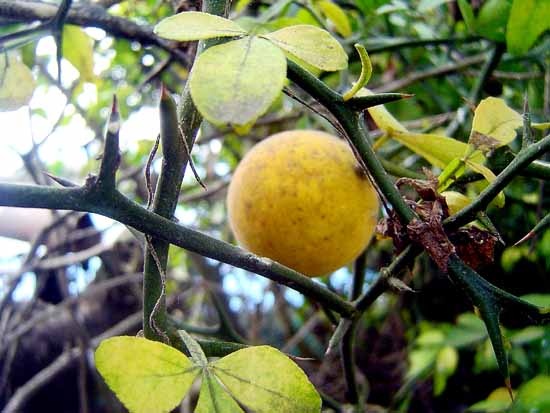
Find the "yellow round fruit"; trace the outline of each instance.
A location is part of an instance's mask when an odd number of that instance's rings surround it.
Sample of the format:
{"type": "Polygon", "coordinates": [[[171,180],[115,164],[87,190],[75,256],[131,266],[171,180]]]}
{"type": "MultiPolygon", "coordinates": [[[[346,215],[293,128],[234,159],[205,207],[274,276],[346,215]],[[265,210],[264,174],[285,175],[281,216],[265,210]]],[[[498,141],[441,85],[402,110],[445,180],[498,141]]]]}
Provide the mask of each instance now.
{"type": "Polygon", "coordinates": [[[369,181],[358,169],[355,157],[347,144],[335,137],[323,132],[308,130],[295,130],[276,134],[262,141],[249,151],[238,166],[229,187],[227,199],[229,222],[235,236],[240,245],[258,255],[270,258],[309,276],[318,276],[328,274],[353,260],[364,250],[374,233],[379,207],[377,195],[369,181]]]}

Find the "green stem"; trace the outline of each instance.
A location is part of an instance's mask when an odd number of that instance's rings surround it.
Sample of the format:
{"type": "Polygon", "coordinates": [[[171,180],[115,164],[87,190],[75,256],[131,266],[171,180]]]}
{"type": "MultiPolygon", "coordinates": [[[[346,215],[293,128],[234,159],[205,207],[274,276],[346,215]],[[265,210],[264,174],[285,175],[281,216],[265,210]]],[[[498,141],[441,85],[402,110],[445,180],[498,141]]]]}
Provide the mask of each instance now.
{"type": "MultiPolygon", "coordinates": [[[[183,166],[186,159],[184,146],[178,127],[177,111],[175,103],[163,87],[160,104],[161,138],[163,157],[161,172],[155,193],[152,211],[156,214],[171,219],[175,211],[179,194],[184,171],[183,166]]],[[[146,246],[144,259],[143,308],[144,320],[143,324],[144,336],[152,340],[162,341],[163,335],[167,331],[166,316],[166,307],[164,291],[165,287],[165,277],[169,247],[169,242],[157,237],[150,239],[146,246]]]]}

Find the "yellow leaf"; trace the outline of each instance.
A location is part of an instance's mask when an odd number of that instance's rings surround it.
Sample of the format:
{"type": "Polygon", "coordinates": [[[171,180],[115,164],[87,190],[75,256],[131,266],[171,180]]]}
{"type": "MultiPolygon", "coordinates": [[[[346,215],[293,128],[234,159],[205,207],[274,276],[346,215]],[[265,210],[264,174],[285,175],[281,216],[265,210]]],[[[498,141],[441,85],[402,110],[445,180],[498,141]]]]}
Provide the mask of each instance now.
{"type": "MultiPolygon", "coordinates": [[[[452,161],[456,158],[462,157],[468,147],[466,143],[444,136],[432,134],[427,134],[397,131],[391,134],[392,137],[407,147],[412,151],[423,157],[433,165],[443,169],[452,161]]],[[[473,161],[482,163],[486,158],[479,152],[475,152],[469,159],[473,161]]]]}
{"type": "MultiPolygon", "coordinates": [[[[386,109],[384,105],[377,105],[379,106],[370,107],[367,109],[369,113],[378,127],[382,130],[390,134],[394,131],[407,132],[407,129],[386,109]]],[[[361,91],[356,94],[356,96],[366,96],[374,94],[369,91],[369,93],[361,93],[366,89],[362,89],[361,91]]]]}
{"type": "Polygon", "coordinates": [[[516,135],[515,129],[522,127],[522,116],[507,106],[503,99],[489,97],[480,102],[475,111],[470,139],[470,143],[483,150],[490,150],[500,146],[506,145],[514,139],[516,135]]]}
{"type": "Polygon", "coordinates": [[[461,210],[471,203],[472,200],[465,195],[461,193],[454,191],[445,191],[440,194],[444,196],[449,209],[450,214],[453,215],[461,210]]]}

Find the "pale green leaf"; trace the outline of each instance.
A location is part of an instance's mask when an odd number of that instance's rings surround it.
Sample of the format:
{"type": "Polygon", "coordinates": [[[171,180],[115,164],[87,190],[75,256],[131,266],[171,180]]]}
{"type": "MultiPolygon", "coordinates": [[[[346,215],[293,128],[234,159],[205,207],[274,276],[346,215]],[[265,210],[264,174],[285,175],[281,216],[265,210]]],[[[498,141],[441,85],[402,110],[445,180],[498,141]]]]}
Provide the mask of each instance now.
{"type": "Polygon", "coordinates": [[[280,49],[264,39],[253,37],[249,37],[209,48],[199,56],[195,63],[190,79],[191,94],[194,102],[200,112],[207,120],[216,125],[221,126],[229,124],[236,125],[245,125],[253,121],[266,112],[272,103],[278,96],[283,87],[286,76],[286,58],[280,49]]]}
{"type": "Polygon", "coordinates": [[[244,413],[232,397],[222,387],[214,375],[208,372],[203,375],[201,389],[195,413],[244,413]]]}
{"type": "Polygon", "coordinates": [[[241,36],[248,33],[236,23],[222,17],[206,13],[190,11],[177,14],[164,19],[154,27],[154,33],[160,37],[173,40],[182,41],[187,41],[207,39],[219,37],[228,37],[241,36]]]}
{"type": "Polygon", "coordinates": [[[238,402],[247,408],[258,413],[319,413],[321,409],[321,399],[303,371],[285,355],[272,347],[264,346],[259,346],[240,350],[210,364],[211,370],[221,381],[224,386],[238,402]]]}
{"type": "MultiPolygon", "coordinates": [[[[471,169],[483,175],[486,180],[491,183],[496,179],[496,175],[487,167],[479,163],[473,161],[467,160],[466,163],[471,169]]],[[[502,190],[495,198],[492,202],[497,207],[501,208],[504,206],[505,200],[504,192],[502,190]]]]}
{"type": "Polygon", "coordinates": [[[325,71],[334,71],[346,69],[348,59],[347,55],[339,42],[335,39],[326,31],[317,27],[309,25],[297,25],[281,29],[262,36],[285,51],[313,66],[325,71]]]}
{"type": "Polygon", "coordinates": [[[542,33],[550,28],[550,1],[546,0],[514,0],[511,9],[506,32],[506,39],[508,51],[513,54],[522,54],[528,51],[542,33]]]}
{"type": "Polygon", "coordinates": [[[348,18],[347,14],[343,11],[341,7],[329,0],[320,0],[318,5],[325,17],[333,23],[336,31],[344,37],[349,37],[352,33],[351,25],[348,18]]]}
{"type": "MultiPolygon", "coordinates": [[[[423,157],[433,165],[443,169],[448,164],[455,159],[463,156],[468,146],[466,143],[444,136],[432,134],[427,134],[408,132],[393,132],[391,136],[414,152],[423,157]]],[[[478,162],[483,162],[484,158],[482,154],[478,152],[470,158],[478,162]]]]}
{"type": "Polygon", "coordinates": [[[498,98],[490,97],[481,101],[475,110],[470,141],[473,145],[483,151],[490,150],[510,143],[516,136],[516,129],[522,126],[523,120],[521,115],[507,106],[504,100],[498,98]]]}
{"type": "MultiPolygon", "coordinates": [[[[370,107],[367,109],[369,113],[378,127],[385,132],[391,135],[394,131],[399,132],[407,133],[408,132],[406,128],[386,109],[384,105],[377,105],[379,106],[370,107]]],[[[362,96],[368,96],[374,94],[369,90],[363,88],[355,95],[359,97],[362,96]]]]}
{"type": "Polygon", "coordinates": [[[179,404],[187,392],[200,371],[191,362],[184,354],[169,346],[158,342],[136,337],[121,336],[103,340],[95,353],[95,361],[97,368],[109,386],[131,413],[168,413],[179,404]]]}
{"type": "Polygon", "coordinates": [[[80,80],[86,82],[94,82],[95,78],[93,70],[94,66],[93,51],[93,39],[84,32],[80,27],[72,25],[65,25],[63,29],[63,34],[62,51],[63,57],[67,60],[77,69],[80,74],[80,80]]]}
{"type": "Polygon", "coordinates": [[[519,388],[514,402],[510,410],[510,413],[541,413],[550,411],[550,376],[546,376],[540,375],[525,383],[519,388]]]}
{"type": "Polygon", "coordinates": [[[28,104],[33,94],[35,87],[35,81],[29,68],[19,61],[19,59],[12,53],[7,54],[3,53],[0,57],[0,111],[7,111],[19,109],[21,107],[28,104]]]}

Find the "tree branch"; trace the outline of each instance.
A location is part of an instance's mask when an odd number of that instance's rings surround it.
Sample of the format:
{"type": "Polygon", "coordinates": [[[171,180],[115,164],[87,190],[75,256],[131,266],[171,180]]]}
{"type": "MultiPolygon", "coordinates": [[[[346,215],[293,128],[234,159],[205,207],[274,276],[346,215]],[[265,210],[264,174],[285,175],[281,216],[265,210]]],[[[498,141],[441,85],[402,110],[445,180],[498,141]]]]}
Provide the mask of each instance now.
{"type": "Polygon", "coordinates": [[[90,184],[83,187],[69,188],[57,188],[29,185],[0,183],[0,205],[15,207],[72,210],[96,213],[118,221],[143,233],[164,239],[170,243],[205,256],[255,273],[287,286],[325,305],[345,317],[351,317],[355,312],[353,305],[321,285],[307,277],[283,265],[266,258],[260,257],[228,243],[211,237],[200,232],[177,224],[149,211],[117,192],[106,196],[96,193],[90,184]]]}
{"type": "MultiPolygon", "coordinates": [[[[176,47],[176,43],[161,39],[154,34],[152,27],[138,24],[126,19],[108,14],[102,6],[78,3],[71,7],[64,22],[70,24],[88,27],[96,27],[104,30],[112,36],[139,42],[144,45],[150,45],[157,46],[173,55],[175,59],[187,65],[189,64],[188,58],[184,52],[176,47]]],[[[22,2],[10,0],[0,0],[0,16],[11,19],[18,22],[41,21],[49,20],[54,17],[58,9],[56,5],[41,2],[29,1],[22,2]]]]}

